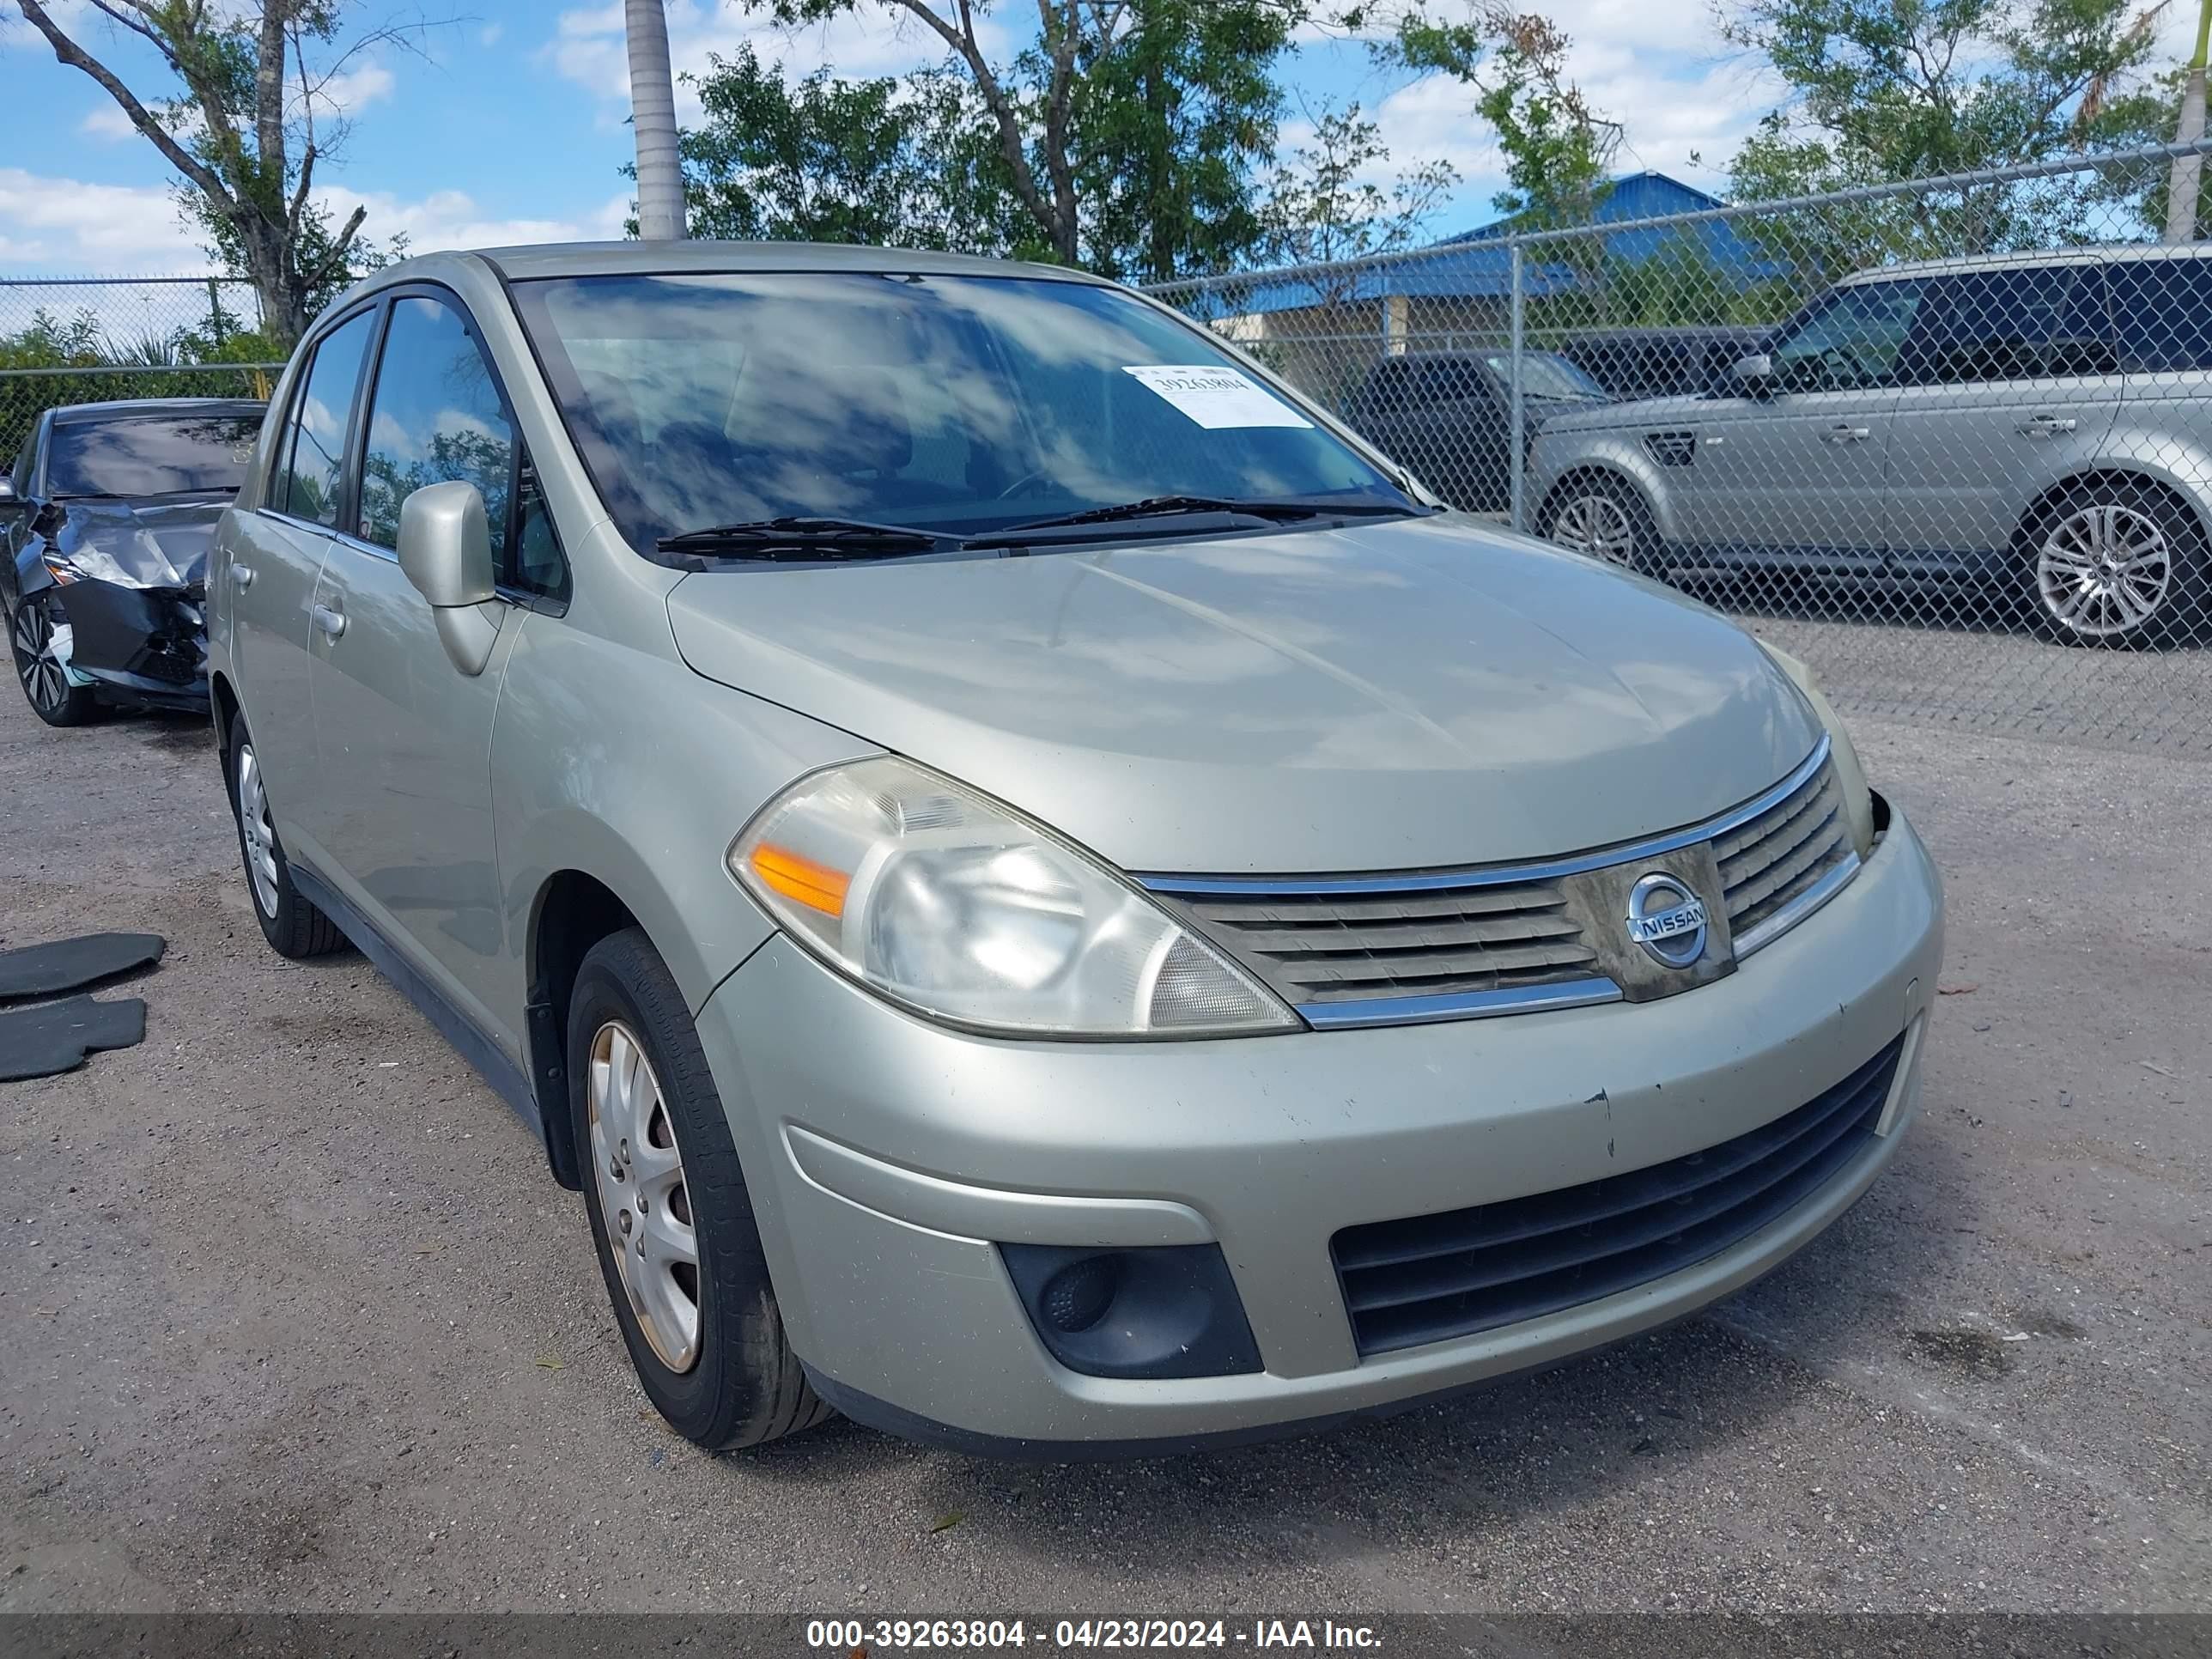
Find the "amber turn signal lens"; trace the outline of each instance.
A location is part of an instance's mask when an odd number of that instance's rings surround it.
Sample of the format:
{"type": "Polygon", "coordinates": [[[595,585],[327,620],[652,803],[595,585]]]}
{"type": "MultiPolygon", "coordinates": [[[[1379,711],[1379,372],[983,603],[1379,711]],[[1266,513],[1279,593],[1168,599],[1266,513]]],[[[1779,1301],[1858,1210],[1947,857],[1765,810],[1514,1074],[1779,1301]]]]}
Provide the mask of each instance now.
{"type": "Polygon", "coordinates": [[[831,916],[841,916],[851,879],[845,873],[772,843],[763,843],[751,850],[749,861],[755,874],[766,885],[787,898],[831,916]]]}

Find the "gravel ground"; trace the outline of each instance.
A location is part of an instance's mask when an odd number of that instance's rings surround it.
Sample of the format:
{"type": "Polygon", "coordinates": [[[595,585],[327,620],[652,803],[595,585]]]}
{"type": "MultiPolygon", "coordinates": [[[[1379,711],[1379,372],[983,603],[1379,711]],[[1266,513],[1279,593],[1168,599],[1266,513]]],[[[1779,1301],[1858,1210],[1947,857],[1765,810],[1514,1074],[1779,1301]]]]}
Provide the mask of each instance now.
{"type": "Polygon", "coordinates": [[[592,1262],[580,1200],[552,1186],[532,1136],[361,958],[283,963],[257,934],[204,728],[148,719],[55,733],[0,696],[0,944],[111,927],[165,933],[169,958],[133,988],[150,1004],[147,1042],[59,1078],[0,1089],[0,1610],[760,1609],[811,1613],[1623,1608],[2212,1610],[2212,896],[2203,876],[2212,766],[1862,720],[1869,769],[1919,823],[1950,879],[1951,942],[1921,1121],[1892,1171],[1850,1216],[1784,1270],[1704,1316],[1578,1364],[1377,1425],[1257,1449],[1120,1466],[1021,1468],[917,1449],[842,1423],[760,1454],[702,1457],[659,1426],[633,1382],[592,1262]]]}

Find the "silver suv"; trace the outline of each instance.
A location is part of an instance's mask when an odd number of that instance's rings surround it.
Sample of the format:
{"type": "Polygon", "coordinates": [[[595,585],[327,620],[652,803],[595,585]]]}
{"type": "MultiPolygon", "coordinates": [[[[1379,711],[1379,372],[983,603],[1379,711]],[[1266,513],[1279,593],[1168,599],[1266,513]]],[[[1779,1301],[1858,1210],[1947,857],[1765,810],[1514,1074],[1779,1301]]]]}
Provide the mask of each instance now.
{"type": "Polygon", "coordinates": [[[1870,271],[1840,283],[1780,329],[1766,351],[1740,362],[1726,390],[1565,414],[1546,422],[1533,447],[1529,491],[1541,532],[1563,544],[1656,574],[1755,573],[1781,586],[1798,578],[1994,581],[2027,598],[2041,626],[2057,639],[2086,644],[2143,645],[2186,639],[2199,627],[2206,597],[2212,480],[2212,247],[2094,249],[1944,261],[1870,271]]]}
{"type": "Polygon", "coordinates": [[[392,265],[335,306],[298,349],[210,564],[211,685],[248,892],[270,945],[293,957],[357,944],[511,1103],[586,1212],[617,1321],[648,1397],[702,1445],[752,1444],[842,1411],[896,1431],[994,1450],[1132,1452],[1376,1413],[1656,1326],[1739,1286],[1802,1249],[1876,1179],[1911,1121],[1942,937],[1940,884],[1910,825],[1869,788],[1845,732],[1798,665],[1677,592],[1438,508],[1379,456],[1207,332],[1139,296],[1070,271],[846,247],[625,245],[434,255],[392,265]]]}

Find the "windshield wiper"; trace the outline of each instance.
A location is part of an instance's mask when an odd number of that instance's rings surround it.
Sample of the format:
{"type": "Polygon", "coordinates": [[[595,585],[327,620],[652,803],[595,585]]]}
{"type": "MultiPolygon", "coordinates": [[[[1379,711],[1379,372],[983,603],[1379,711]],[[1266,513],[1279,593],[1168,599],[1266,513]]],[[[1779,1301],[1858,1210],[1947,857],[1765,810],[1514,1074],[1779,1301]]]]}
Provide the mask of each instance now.
{"type": "Polygon", "coordinates": [[[1168,495],[1027,521],[973,539],[982,543],[1035,531],[1197,514],[1222,514],[1285,522],[1334,515],[1358,516],[1420,515],[1426,511],[1415,502],[1330,497],[1230,498],[1189,495],[1168,495]]]}
{"type": "Polygon", "coordinates": [[[830,517],[796,515],[706,526],[660,538],[656,545],[663,551],[772,560],[787,557],[810,560],[864,558],[933,551],[961,545],[961,538],[892,524],[830,517]]]}

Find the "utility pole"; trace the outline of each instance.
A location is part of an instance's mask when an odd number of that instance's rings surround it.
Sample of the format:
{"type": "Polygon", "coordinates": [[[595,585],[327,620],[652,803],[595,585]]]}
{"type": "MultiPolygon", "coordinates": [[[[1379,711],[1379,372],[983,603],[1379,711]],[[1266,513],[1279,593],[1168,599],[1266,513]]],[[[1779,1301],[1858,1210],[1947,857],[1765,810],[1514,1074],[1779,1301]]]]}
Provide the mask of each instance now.
{"type": "MultiPolygon", "coordinates": [[[[2179,245],[2197,239],[2199,197],[2203,157],[2200,153],[2175,157],[2171,165],[2165,242],[2179,245]]],[[[2194,53],[2189,66],[2176,137],[2178,144],[2200,140],[2205,132],[2208,45],[2212,43],[2212,0],[2203,0],[2194,53]]]]}
{"type": "Polygon", "coordinates": [[[638,222],[643,240],[682,240],[686,236],[685,207],[675,114],[671,58],[663,0],[625,0],[626,46],[632,95],[638,192],[638,222]]]}

